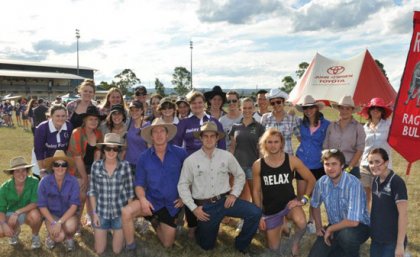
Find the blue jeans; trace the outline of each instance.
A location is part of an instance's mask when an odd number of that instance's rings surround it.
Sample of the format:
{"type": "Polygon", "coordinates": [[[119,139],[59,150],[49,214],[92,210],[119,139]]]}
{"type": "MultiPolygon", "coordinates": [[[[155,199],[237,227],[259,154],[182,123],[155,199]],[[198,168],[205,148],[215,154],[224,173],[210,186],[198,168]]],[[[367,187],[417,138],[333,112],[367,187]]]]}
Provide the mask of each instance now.
{"type": "Polygon", "coordinates": [[[358,227],[346,228],[341,230],[334,233],[333,238],[331,241],[331,246],[326,245],[323,237],[319,236],[312,247],[308,257],[360,257],[360,245],[364,243],[369,237],[369,228],[366,224],[359,223],[358,227]]]}
{"type": "Polygon", "coordinates": [[[224,197],[215,203],[211,203],[203,205],[203,211],[210,215],[210,220],[206,222],[198,221],[198,224],[196,234],[197,243],[205,250],[210,250],[215,246],[220,224],[225,216],[240,218],[244,220],[244,223],[241,231],[235,240],[235,248],[243,252],[249,245],[258,227],[262,213],[260,209],[252,203],[239,199],[236,200],[233,206],[229,208],[225,208],[224,205],[226,198],[224,197]]]}
{"type": "Polygon", "coordinates": [[[370,257],[395,257],[396,243],[384,244],[386,243],[380,243],[372,240],[370,250],[370,257]]]}

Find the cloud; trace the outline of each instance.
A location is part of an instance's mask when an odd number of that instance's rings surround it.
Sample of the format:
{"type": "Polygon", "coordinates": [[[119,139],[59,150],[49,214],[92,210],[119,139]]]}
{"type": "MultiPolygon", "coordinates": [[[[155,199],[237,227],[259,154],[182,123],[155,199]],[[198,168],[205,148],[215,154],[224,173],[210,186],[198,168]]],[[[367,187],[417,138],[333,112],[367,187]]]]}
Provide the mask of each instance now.
{"type": "Polygon", "coordinates": [[[200,0],[199,8],[197,12],[198,17],[200,21],[205,22],[218,22],[225,21],[232,24],[241,24],[250,22],[254,18],[258,15],[269,15],[275,11],[282,8],[281,2],[274,0],[231,0],[223,1],[226,3],[217,3],[213,0],[200,0]]]}
{"type": "Polygon", "coordinates": [[[294,32],[305,31],[314,31],[326,29],[334,31],[340,31],[343,29],[353,28],[366,22],[371,15],[381,10],[382,8],[394,5],[391,0],[375,0],[371,1],[359,0],[335,1],[315,0],[303,6],[302,8],[298,9],[292,17],[293,25],[292,24],[294,32]]]}
{"type": "Polygon", "coordinates": [[[7,47],[0,51],[0,57],[3,59],[19,60],[34,61],[43,61],[47,59],[47,53],[37,53],[33,51],[29,51],[24,49],[15,49],[8,47],[7,47]]]}
{"type": "MultiPolygon", "coordinates": [[[[73,43],[69,44],[51,40],[41,40],[33,44],[34,51],[41,52],[51,51],[58,54],[74,53],[75,52],[77,48],[76,43],[73,43]]],[[[91,40],[87,42],[79,42],[79,50],[87,50],[94,49],[103,45],[103,41],[101,40],[91,40]]]]}

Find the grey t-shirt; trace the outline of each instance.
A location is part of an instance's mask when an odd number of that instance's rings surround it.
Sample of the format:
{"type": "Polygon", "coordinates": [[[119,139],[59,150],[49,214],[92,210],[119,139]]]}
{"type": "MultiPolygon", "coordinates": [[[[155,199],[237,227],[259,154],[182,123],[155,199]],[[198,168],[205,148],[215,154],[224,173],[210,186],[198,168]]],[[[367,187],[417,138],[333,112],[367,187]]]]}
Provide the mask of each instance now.
{"type": "Polygon", "coordinates": [[[219,120],[220,123],[222,124],[224,132],[225,132],[226,144],[226,148],[229,152],[230,143],[231,143],[229,138],[228,136],[233,124],[238,123],[240,122],[243,116],[240,113],[239,117],[238,117],[234,119],[229,118],[227,115],[223,115],[219,120]]]}

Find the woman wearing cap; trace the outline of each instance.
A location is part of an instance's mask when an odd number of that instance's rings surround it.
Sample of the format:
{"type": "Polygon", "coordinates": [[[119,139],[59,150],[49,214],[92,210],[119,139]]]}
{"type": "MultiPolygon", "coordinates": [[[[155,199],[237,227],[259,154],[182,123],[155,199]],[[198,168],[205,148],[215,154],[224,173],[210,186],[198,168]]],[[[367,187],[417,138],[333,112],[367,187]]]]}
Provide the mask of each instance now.
{"type": "MultiPolygon", "coordinates": [[[[100,126],[100,130],[101,130],[103,135],[107,134],[108,133],[115,133],[119,134],[124,141],[125,141],[127,131],[127,127],[126,122],[127,118],[126,113],[124,107],[120,104],[115,104],[117,105],[113,105],[105,120],[105,123],[100,126]]],[[[125,157],[125,151],[121,151],[120,154],[120,159],[124,159],[125,157]]]]}
{"type": "Polygon", "coordinates": [[[176,106],[169,97],[164,97],[160,102],[159,107],[158,105],[158,110],[161,114],[161,118],[163,119],[165,123],[170,123],[176,125],[179,123],[179,120],[177,116],[176,115],[176,106]]]}
{"type": "Polygon", "coordinates": [[[34,150],[38,165],[41,172],[41,176],[45,175],[45,168],[44,160],[49,157],[53,156],[56,150],[62,150],[67,151],[68,146],[70,138],[73,128],[72,124],[67,120],[67,109],[62,105],[52,105],[49,110],[49,117],[50,117],[47,121],[41,122],[35,130],[34,145],[34,150]]]}
{"type": "Polygon", "coordinates": [[[96,161],[92,166],[92,173],[90,183],[90,189],[88,193],[90,202],[93,210],[91,214],[94,228],[95,246],[95,250],[98,255],[102,254],[105,250],[107,242],[107,230],[113,230],[113,252],[118,255],[124,247],[124,239],[121,220],[121,211],[124,206],[131,202],[134,197],[134,188],[133,179],[130,166],[128,161],[118,159],[118,154],[121,150],[123,146],[121,136],[115,133],[109,133],[105,135],[104,142],[97,144],[104,155],[104,159],[96,161]]]}
{"type": "Polygon", "coordinates": [[[68,173],[68,169],[74,165],[73,160],[66,155],[63,150],[57,150],[52,157],[45,160],[46,169],[54,171],[53,173],[43,178],[40,183],[38,191],[38,206],[45,220],[45,225],[47,229],[48,233],[45,244],[48,249],[54,248],[56,242],[64,242],[67,251],[74,251],[74,245],[73,237],[77,230],[78,226],[78,220],[77,213],[80,207],[79,184],[76,178],[68,173]]]}
{"type": "Polygon", "coordinates": [[[360,166],[361,181],[365,189],[367,200],[368,210],[370,210],[372,197],[371,190],[373,179],[373,175],[369,168],[368,161],[368,155],[371,150],[375,148],[383,148],[387,153],[389,157],[388,168],[392,170],[391,148],[388,143],[387,140],[391,122],[388,118],[392,114],[392,109],[386,105],[384,100],[381,98],[372,98],[367,106],[362,109],[361,114],[369,121],[363,126],[366,136],[365,141],[365,145],[360,166]]]}
{"type": "Polygon", "coordinates": [[[162,98],[164,98],[160,95],[158,94],[153,94],[150,99],[150,103],[151,111],[149,115],[146,118],[147,121],[151,122],[156,118],[160,117],[161,115],[158,109],[158,107],[162,98]]]}
{"type": "Polygon", "coordinates": [[[41,216],[37,208],[37,199],[38,179],[28,175],[30,169],[33,165],[27,163],[23,157],[15,157],[10,162],[10,168],[3,171],[8,175],[13,176],[0,186],[0,237],[9,237],[9,244],[16,245],[19,240],[20,226],[25,223],[25,224],[29,225],[32,231],[32,249],[40,248],[41,247],[39,235],[38,235],[42,222],[41,216]]]}
{"type": "Polygon", "coordinates": [[[350,173],[356,177],[360,178],[359,162],[363,152],[365,144],[365,139],[366,135],[362,125],[353,118],[353,113],[359,112],[359,108],[355,106],[354,102],[351,96],[344,96],[339,102],[338,104],[332,104],[332,108],[339,110],[339,121],[331,122],[327,129],[327,133],[323,145],[323,149],[337,149],[344,153],[345,159],[345,171],[350,173]]]}
{"type": "MultiPolygon", "coordinates": [[[[309,168],[316,180],[320,179],[325,173],[322,162],[320,162],[322,153],[322,148],[326,135],[327,129],[331,121],[326,120],[320,110],[324,108],[324,103],[320,101],[316,101],[311,95],[306,95],[295,107],[299,112],[303,112],[304,115],[299,127],[300,129],[301,139],[300,144],[296,152],[296,156],[303,162],[305,166],[309,168]]],[[[297,195],[298,199],[301,199],[307,186],[305,180],[296,172],[297,188],[297,195]]],[[[312,208],[310,207],[308,224],[309,232],[315,233],[315,228],[312,215],[312,208]]]]}
{"type": "Polygon", "coordinates": [[[123,97],[122,91],[118,88],[112,87],[114,88],[109,89],[107,94],[105,100],[104,104],[98,109],[100,109],[100,113],[105,116],[108,115],[114,105],[122,105],[124,108],[125,110],[125,103],[123,97]]]}
{"type": "Polygon", "coordinates": [[[177,116],[179,120],[181,120],[189,117],[190,113],[190,107],[186,98],[187,97],[179,96],[177,99],[176,103],[177,111],[177,116]]]}
{"type": "Polygon", "coordinates": [[[220,86],[217,85],[212,88],[212,90],[204,93],[204,96],[206,100],[208,106],[207,113],[211,115],[213,117],[217,119],[219,119],[224,115],[227,113],[223,110],[224,103],[226,102],[226,93],[223,92],[220,86]]]}
{"type": "MultiPolygon", "coordinates": [[[[91,166],[95,160],[100,159],[101,152],[96,148],[96,144],[102,142],[103,138],[103,134],[98,128],[101,116],[98,109],[94,106],[88,106],[86,113],[82,114],[81,117],[83,121],[82,126],[74,130],[71,136],[68,151],[69,156],[72,157],[75,163],[76,175],[79,179],[80,187],[81,213],[83,212],[84,204],[86,200],[86,194],[89,183],[89,176],[91,172],[91,166]]],[[[90,213],[90,206],[87,202],[87,209],[90,213]]],[[[89,225],[89,218],[85,224],[89,225]]]]}
{"type": "Polygon", "coordinates": [[[130,163],[133,177],[134,176],[138,159],[141,153],[147,149],[147,144],[144,140],[140,135],[142,129],[150,125],[150,122],[144,120],[143,104],[139,101],[136,100],[131,102],[129,106],[130,116],[131,116],[128,122],[128,129],[126,134],[126,138],[127,146],[125,159],[130,163]]]}
{"type": "Polygon", "coordinates": [[[284,151],[290,155],[293,155],[292,138],[293,133],[300,141],[300,135],[299,124],[298,119],[294,116],[287,114],[284,109],[285,102],[288,98],[288,94],[284,92],[277,88],[271,89],[267,97],[270,103],[273,108],[273,112],[266,113],[262,116],[261,120],[261,124],[267,129],[273,127],[280,131],[284,137],[285,141],[284,151]]]}
{"type": "Polygon", "coordinates": [[[72,124],[74,129],[82,126],[83,122],[83,114],[86,113],[88,107],[96,104],[93,99],[96,91],[94,80],[90,79],[86,79],[78,86],[78,92],[80,95],[80,99],[75,100],[68,103],[66,107],[68,111],[68,119],[72,124]]]}

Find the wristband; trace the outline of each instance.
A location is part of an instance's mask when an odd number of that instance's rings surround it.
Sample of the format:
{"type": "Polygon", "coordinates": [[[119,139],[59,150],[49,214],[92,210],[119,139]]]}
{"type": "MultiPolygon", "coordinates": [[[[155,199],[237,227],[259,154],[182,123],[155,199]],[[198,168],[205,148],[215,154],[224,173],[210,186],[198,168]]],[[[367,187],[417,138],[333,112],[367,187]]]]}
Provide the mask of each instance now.
{"type": "Polygon", "coordinates": [[[303,194],[303,198],[307,200],[308,203],[310,201],[310,197],[309,196],[305,194],[304,196],[303,194]]]}
{"type": "Polygon", "coordinates": [[[304,195],[301,200],[301,202],[304,206],[305,205],[309,202],[309,197],[306,195],[304,195]]]}
{"type": "Polygon", "coordinates": [[[352,166],[348,166],[348,167],[344,169],[347,173],[352,172],[350,171],[354,168],[352,166]]]}

